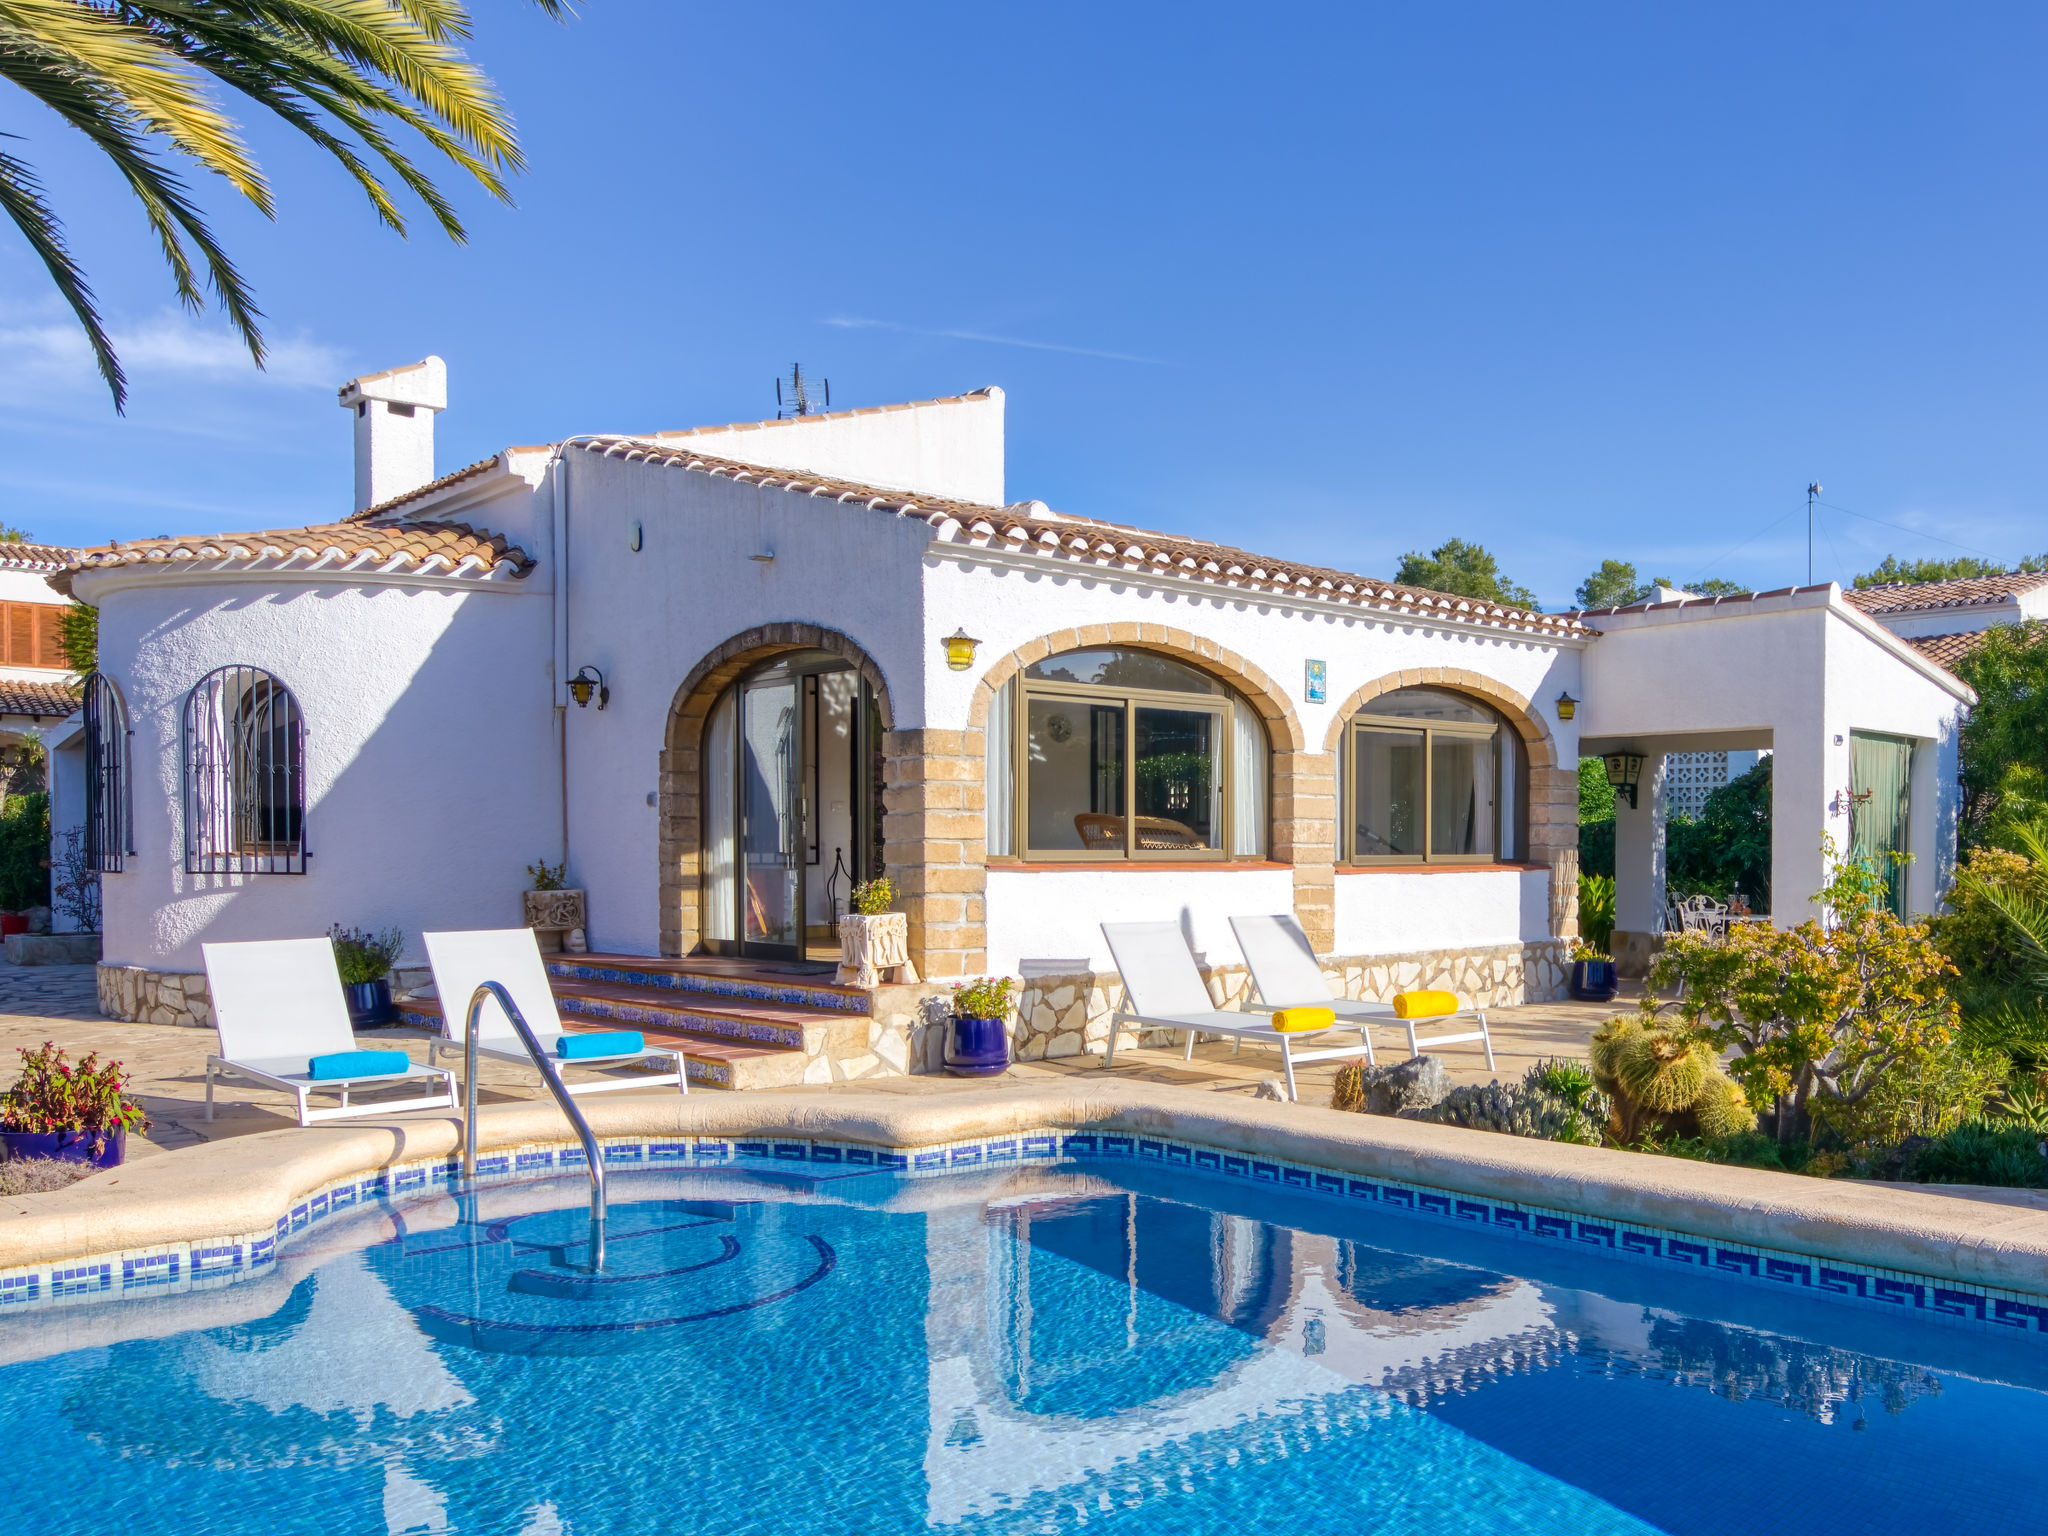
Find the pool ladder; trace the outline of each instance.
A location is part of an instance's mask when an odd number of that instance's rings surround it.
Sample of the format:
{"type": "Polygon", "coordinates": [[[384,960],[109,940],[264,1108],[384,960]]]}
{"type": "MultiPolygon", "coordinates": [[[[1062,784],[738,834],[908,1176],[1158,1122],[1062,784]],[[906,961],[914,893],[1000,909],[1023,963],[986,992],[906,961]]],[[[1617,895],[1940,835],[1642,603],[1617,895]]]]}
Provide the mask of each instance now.
{"type": "Polygon", "coordinates": [[[557,1103],[574,1128],[583,1147],[590,1184],[590,1271],[601,1272],[605,1265],[606,1187],[601,1150],[589,1123],[576,1104],[557,1068],[542,1047],[507,989],[499,983],[487,980],[478,985],[467,1007],[465,1037],[465,1105],[463,1163],[465,1181],[474,1197],[476,1174],[478,1064],[478,1029],[480,1010],[487,997],[496,999],[531,1056],[557,1103]]]}

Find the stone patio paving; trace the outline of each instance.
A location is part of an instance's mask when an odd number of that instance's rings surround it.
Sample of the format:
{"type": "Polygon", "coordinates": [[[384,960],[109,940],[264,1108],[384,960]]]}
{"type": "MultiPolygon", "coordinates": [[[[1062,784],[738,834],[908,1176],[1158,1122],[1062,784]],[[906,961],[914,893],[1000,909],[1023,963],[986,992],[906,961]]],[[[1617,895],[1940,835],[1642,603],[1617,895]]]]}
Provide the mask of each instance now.
{"type": "MultiPolygon", "coordinates": [[[[213,1031],[111,1021],[98,1014],[93,966],[18,967],[0,963],[0,1083],[13,1080],[13,1051],[52,1039],[76,1057],[90,1051],[123,1061],[153,1124],[146,1136],[130,1144],[131,1157],[294,1124],[286,1096],[251,1085],[225,1082],[217,1096],[216,1120],[204,1121],[204,1056],[216,1047],[213,1031]]],[[[1456,1082],[1516,1079],[1534,1060],[1554,1056],[1584,1057],[1587,1039],[1625,1000],[1612,1005],[1553,1003],[1490,1011],[1498,1069],[1489,1074],[1476,1043],[1447,1047],[1441,1055],[1456,1082]]],[[[1253,1093],[1264,1080],[1279,1077],[1278,1057],[1271,1050],[1253,1046],[1235,1054],[1227,1043],[1208,1042],[1186,1063],[1179,1049],[1120,1051],[1115,1074],[1223,1092],[1253,1093]]],[[[485,1103],[539,1098],[544,1092],[534,1071],[487,1061],[481,1071],[485,1103]]],[[[976,1080],[919,1076],[862,1081],[860,1090],[928,1094],[975,1088],[976,1080]]],[[[1101,1070],[1097,1056],[1018,1064],[1008,1080],[1079,1077],[1101,1070]]],[[[1302,1102],[1327,1103],[1337,1064],[1299,1069],[1302,1102]]],[[[401,1047],[424,1062],[427,1036],[414,1030],[375,1031],[377,1044],[401,1047]]],[[[1403,1059],[1406,1045],[1398,1032],[1382,1028],[1374,1039],[1383,1063],[1403,1059]]]]}

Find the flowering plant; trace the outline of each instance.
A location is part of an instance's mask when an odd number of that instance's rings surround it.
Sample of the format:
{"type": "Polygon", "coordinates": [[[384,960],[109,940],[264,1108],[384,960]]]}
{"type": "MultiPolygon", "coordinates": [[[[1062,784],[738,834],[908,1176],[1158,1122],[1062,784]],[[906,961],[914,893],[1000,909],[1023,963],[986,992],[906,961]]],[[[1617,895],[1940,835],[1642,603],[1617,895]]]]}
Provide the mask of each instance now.
{"type": "Polygon", "coordinates": [[[952,1006],[955,1017],[1007,1019],[1012,1006],[1012,991],[1016,983],[1010,977],[989,977],[954,984],[952,990],[952,1006]]]}
{"type": "Polygon", "coordinates": [[[851,890],[851,902],[856,912],[864,916],[876,916],[886,913],[895,899],[896,891],[892,880],[885,875],[856,884],[851,890]]]}
{"type": "Polygon", "coordinates": [[[94,1051],[74,1065],[67,1061],[66,1053],[47,1040],[39,1050],[18,1049],[22,1060],[22,1074],[0,1099],[0,1127],[11,1132],[37,1133],[76,1132],[93,1134],[95,1155],[104,1151],[107,1137],[118,1129],[145,1130],[151,1125],[141,1104],[126,1095],[127,1079],[118,1060],[101,1066],[94,1051]]]}
{"type": "Polygon", "coordinates": [[[1592,945],[1582,942],[1574,944],[1571,950],[1570,957],[1573,962],[1604,962],[1611,963],[1612,955],[1592,945]]]}
{"type": "Polygon", "coordinates": [[[345,929],[336,923],[330,931],[340,978],[345,985],[359,985],[377,981],[388,975],[404,945],[402,930],[392,928],[381,933],[365,930],[345,929]]]}

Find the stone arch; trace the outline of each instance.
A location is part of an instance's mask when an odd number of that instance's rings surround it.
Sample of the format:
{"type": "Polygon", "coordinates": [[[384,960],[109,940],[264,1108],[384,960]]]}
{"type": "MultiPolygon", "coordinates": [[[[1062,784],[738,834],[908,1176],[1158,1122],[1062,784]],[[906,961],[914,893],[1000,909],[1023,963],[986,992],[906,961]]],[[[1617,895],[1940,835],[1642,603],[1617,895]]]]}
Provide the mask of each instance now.
{"type": "Polygon", "coordinates": [[[1324,750],[1333,754],[1338,751],[1346,728],[1365,703],[1380,695],[1410,686],[1434,686],[1475,694],[1510,720],[1528,752],[1530,767],[1555,768],[1557,759],[1555,743],[1547,725],[1533,709],[1529,700],[1492,678],[1462,668],[1435,667],[1392,672],[1359,687],[1339,705],[1325,737],[1324,750]]]}
{"type": "Polygon", "coordinates": [[[1410,686],[1434,686],[1465,692],[1480,698],[1509,720],[1520,738],[1528,758],[1528,862],[1547,865],[1551,870],[1550,915],[1552,935],[1561,939],[1576,936],[1578,907],[1578,789],[1576,764],[1561,765],[1554,735],[1528,699],[1491,677],[1458,667],[1430,667],[1391,673],[1366,683],[1349,695],[1335,712],[1324,741],[1326,757],[1334,766],[1345,730],[1365,703],[1379,695],[1410,686]]]}
{"type": "Polygon", "coordinates": [[[969,730],[985,729],[988,708],[996,691],[1027,667],[1052,655],[1088,647],[1116,645],[1156,651],[1193,665],[1229,683],[1262,715],[1275,753],[1303,751],[1306,737],[1287,693],[1256,665],[1212,640],[1176,628],[1150,623],[1121,622],[1078,627],[1041,636],[1009,653],[985,669],[970,705],[969,730]]]}
{"type": "Polygon", "coordinates": [[[658,797],[661,953],[678,956],[692,952],[701,935],[701,748],[703,731],[711,708],[728,687],[754,664],[791,651],[819,649],[841,657],[858,671],[873,695],[885,733],[893,730],[893,703],[881,668],[858,643],[844,633],[806,622],[790,621],[757,626],[730,637],[708,652],[687,674],[671,702],[659,764],[658,797]]]}

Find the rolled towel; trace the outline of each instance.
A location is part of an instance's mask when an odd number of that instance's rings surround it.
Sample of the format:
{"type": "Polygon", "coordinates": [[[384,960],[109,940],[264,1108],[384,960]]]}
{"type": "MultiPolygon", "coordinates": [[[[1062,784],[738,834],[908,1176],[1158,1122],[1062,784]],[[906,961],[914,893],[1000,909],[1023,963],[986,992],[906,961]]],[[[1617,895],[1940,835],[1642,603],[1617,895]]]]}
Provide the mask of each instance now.
{"type": "Polygon", "coordinates": [[[1277,1010],[1271,1015],[1272,1027],[1278,1032],[1313,1032],[1333,1027],[1337,1021],[1333,1008],[1308,1006],[1277,1010]]]}
{"type": "Polygon", "coordinates": [[[309,1058],[308,1077],[318,1081],[402,1074],[411,1067],[410,1057],[403,1051],[379,1050],[356,1050],[331,1053],[309,1058]]]}
{"type": "Polygon", "coordinates": [[[558,1056],[565,1060],[630,1054],[642,1050],[644,1045],[643,1035],[639,1032],[597,1032],[593,1033],[564,1034],[557,1040],[555,1049],[558,1056]]]}
{"type": "Polygon", "coordinates": [[[1397,994],[1393,1000],[1393,1008],[1396,1017],[1403,1020],[1455,1014],[1460,1011],[1460,1001],[1454,993],[1438,990],[1417,990],[1397,994]]]}

